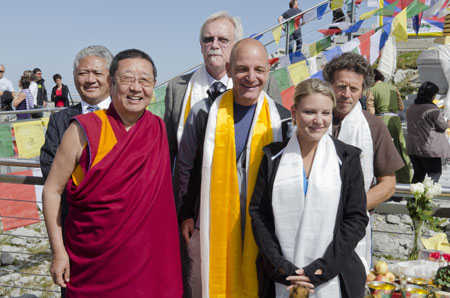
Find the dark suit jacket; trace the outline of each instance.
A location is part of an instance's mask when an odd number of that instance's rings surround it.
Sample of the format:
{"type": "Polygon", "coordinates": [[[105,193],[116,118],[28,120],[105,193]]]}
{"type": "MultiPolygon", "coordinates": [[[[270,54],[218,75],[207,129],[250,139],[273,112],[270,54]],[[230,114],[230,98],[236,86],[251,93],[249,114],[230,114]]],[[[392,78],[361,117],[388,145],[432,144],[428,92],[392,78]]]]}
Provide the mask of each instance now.
{"type": "MultiPolygon", "coordinates": [[[[177,131],[181,115],[182,105],[182,101],[185,95],[186,90],[193,73],[189,73],[175,78],[170,81],[167,86],[165,98],[165,108],[164,121],[166,125],[167,135],[169,143],[170,158],[172,167],[173,167],[174,157],[176,156],[178,147],[177,140],[177,131]]],[[[275,79],[270,74],[263,90],[277,103],[282,104],[281,96],[275,79]]]]}
{"type": "MultiPolygon", "coordinates": [[[[49,121],[46,133],[45,142],[41,149],[40,158],[41,169],[44,179],[46,179],[50,171],[51,166],[57,150],[60,143],[65,132],[69,125],[71,118],[82,113],[81,103],[51,115],[49,121]]],[[[62,217],[61,222],[63,224],[68,212],[68,207],[64,191],[62,198],[62,217]]]]}

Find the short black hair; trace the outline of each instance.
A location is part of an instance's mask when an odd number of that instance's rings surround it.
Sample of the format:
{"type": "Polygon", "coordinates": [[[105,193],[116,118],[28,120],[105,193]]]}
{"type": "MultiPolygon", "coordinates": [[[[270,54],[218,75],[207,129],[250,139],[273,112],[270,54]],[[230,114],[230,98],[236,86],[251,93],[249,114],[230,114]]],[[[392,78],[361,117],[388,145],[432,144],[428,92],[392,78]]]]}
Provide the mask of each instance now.
{"type": "Polygon", "coordinates": [[[433,103],[433,100],[435,96],[439,91],[439,87],[435,84],[434,83],[429,81],[425,81],[419,88],[417,96],[414,102],[416,104],[420,104],[433,103]]]}
{"type": "Polygon", "coordinates": [[[58,79],[62,79],[62,76],[61,75],[57,73],[58,74],[54,74],[53,77],[54,82],[56,83],[57,78],[58,79]]]}
{"type": "Polygon", "coordinates": [[[378,70],[377,69],[373,69],[375,81],[384,81],[385,79],[384,75],[378,70]]]}
{"type": "Polygon", "coordinates": [[[38,72],[42,72],[40,68],[34,68],[33,70],[33,74],[36,74],[38,72]]]}
{"type": "Polygon", "coordinates": [[[139,58],[144,59],[150,62],[152,66],[153,70],[154,80],[156,80],[157,75],[157,71],[154,63],[151,57],[146,53],[140,50],[136,49],[129,49],[120,52],[116,55],[114,57],[111,63],[110,69],[109,70],[111,79],[113,79],[116,72],[118,68],[118,63],[122,60],[126,59],[139,58]]]}

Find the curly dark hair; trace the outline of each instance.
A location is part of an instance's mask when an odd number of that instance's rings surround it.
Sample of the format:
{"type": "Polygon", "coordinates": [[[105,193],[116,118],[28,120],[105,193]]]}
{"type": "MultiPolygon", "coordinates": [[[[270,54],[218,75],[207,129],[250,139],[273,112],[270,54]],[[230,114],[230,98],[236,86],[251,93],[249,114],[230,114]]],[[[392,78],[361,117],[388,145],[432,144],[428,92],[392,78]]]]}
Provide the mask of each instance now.
{"type": "Polygon", "coordinates": [[[326,64],[323,70],[323,76],[325,80],[332,84],[333,84],[335,72],[339,70],[345,70],[352,71],[359,74],[363,75],[364,79],[363,85],[363,89],[365,90],[373,86],[374,82],[374,73],[372,68],[369,62],[362,56],[351,52],[347,52],[338,57],[333,58],[331,61],[326,64]]]}

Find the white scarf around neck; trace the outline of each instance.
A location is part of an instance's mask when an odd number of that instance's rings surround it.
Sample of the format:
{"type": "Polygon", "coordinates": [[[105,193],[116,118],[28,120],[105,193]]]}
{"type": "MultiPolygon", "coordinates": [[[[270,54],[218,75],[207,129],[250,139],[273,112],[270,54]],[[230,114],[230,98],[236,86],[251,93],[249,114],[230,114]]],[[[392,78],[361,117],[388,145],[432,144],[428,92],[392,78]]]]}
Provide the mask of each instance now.
{"type": "MultiPolygon", "coordinates": [[[[211,179],[212,165],[215,143],[215,137],[217,116],[221,100],[223,96],[221,94],[213,103],[209,112],[204,142],[204,150],[202,164],[201,192],[199,217],[200,219],[200,237],[201,269],[202,297],[209,298],[209,261],[210,257],[209,253],[210,237],[210,199],[211,179]]],[[[274,102],[263,90],[258,99],[247,143],[246,158],[246,180],[248,183],[248,175],[250,156],[250,152],[253,130],[262,108],[265,99],[268,101],[270,117],[273,135],[273,142],[278,142],[282,140],[282,132],[280,116],[274,102]]]]}
{"type": "MultiPolygon", "coordinates": [[[[283,256],[288,260],[300,268],[307,266],[315,260],[322,257],[334,236],[334,231],[341,193],[340,160],[337,155],[333,140],[328,134],[324,135],[319,142],[311,169],[306,196],[304,194],[303,176],[304,168],[301,152],[296,133],[291,138],[283,152],[275,178],[272,193],[272,203],[275,226],[275,233],[280,244],[283,256]]],[[[314,297],[322,298],[329,297],[340,297],[341,291],[338,276],[315,289],[314,297]]],[[[290,297],[285,285],[276,283],[276,298],[290,297]]]]}
{"type": "MultiPolygon", "coordinates": [[[[186,107],[188,100],[189,96],[191,96],[190,105],[190,109],[198,102],[208,97],[207,92],[210,88],[208,80],[208,76],[206,68],[204,64],[200,68],[195,71],[191,78],[189,82],[184,96],[183,101],[180,118],[177,130],[177,136],[178,146],[180,143],[184,127],[184,122],[186,107]]],[[[232,80],[228,79],[227,89],[231,89],[233,85],[232,80]]]]}
{"type": "MultiPolygon", "coordinates": [[[[362,111],[362,107],[359,101],[352,110],[342,121],[338,139],[346,143],[357,147],[362,150],[361,157],[361,164],[364,177],[364,183],[366,194],[372,185],[374,177],[374,172],[373,163],[374,157],[373,146],[373,142],[369,125],[362,111]]],[[[371,224],[369,223],[366,228],[366,232],[365,236],[358,244],[355,250],[360,257],[364,265],[367,275],[369,272],[372,258],[371,245],[371,224]]],[[[366,214],[370,217],[369,213],[366,214]]]]}

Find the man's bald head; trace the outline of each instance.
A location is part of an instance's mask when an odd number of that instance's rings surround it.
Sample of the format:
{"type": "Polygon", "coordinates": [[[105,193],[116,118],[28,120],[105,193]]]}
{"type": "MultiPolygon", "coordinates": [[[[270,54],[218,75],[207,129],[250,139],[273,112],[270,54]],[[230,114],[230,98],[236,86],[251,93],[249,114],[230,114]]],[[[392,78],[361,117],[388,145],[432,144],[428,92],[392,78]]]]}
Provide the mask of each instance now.
{"type": "Polygon", "coordinates": [[[268,65],[268,56],[267,51],[265,47],[262,43],[255,39],[251,38],[246,38],[237,42],[232,49],[230,56],[230,63],[232,66],[234,62],[235,64],[236,58],[236,53],[242,49],[246,51],[262,51],[264,54],[266,59],[265,60],[267,63],[267,67],[268,65]]]}
{"type": "Polygon", "coordinates": [[[228,76],[233,80],[233,93],[235,102],[241,105],[246,106],[255,104],[259,97],[263,89],[268,77],[269,68],[267,52],[265,48],[260,42],[254,39],[249,38],[238,41],[234,46],[230,55],[230,62],[226,64],[227,72],[228,76]]]}

